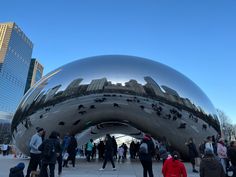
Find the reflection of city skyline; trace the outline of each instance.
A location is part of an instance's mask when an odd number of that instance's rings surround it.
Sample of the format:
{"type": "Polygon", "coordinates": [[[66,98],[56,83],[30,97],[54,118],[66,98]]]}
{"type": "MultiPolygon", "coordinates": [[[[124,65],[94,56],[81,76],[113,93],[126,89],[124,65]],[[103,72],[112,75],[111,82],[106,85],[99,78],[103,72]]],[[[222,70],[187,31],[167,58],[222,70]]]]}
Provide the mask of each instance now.
{"type": "Polygon", "coordinates": [[[118,83],[114,84],[105,77],[98,79],[94,79],[88,84],[81,84],[84,78],[77,78],[70,82],[64,90],[60,90],[62,86],[61,84],[55,86],[47,90],[43,89],[47,84],[47,82],[41,85],[40,89],[33,91],[33,97],[30,97],[31,103],[27,104],[23,109],[19,109],[15,115],[23,115],[17,118],[20,122],[25,117],[35,113],[36,110],[50,106],[53,106],[64,101],[74,98],[82,96],[97,94],[106,93],[106,94],[113,93],[118,93],[136,97],[139,96],[161,102],[172,106],[177,108],[181,110],[183,109],[196,116],[211,124],[217,129],[217,125],[214,126],[217,122],[213,115],[205,113],[201,107],[193,104],[188,98],[184,98],[180,97],[177,91],[169,87],[164,85],[160,86],[153,78],[149,76],[145,76],[144,79],[146,83],[145,85],[139,84],[137,80],[131,79],[124,84],[118,83]]]}
{"type": "Polygon", "coordinates": [[[105,77],[98,79],[94,79],[88,84],[81,84],[84,78],[77,78],[70,82],[64,90],[60,90],[62,85],[57,85],[43,93],[39,94],[34,101],[37,104],[47,104],[47,102],[55,102],[65,100],[71,98],[90,94],[111,92],[112,93],[118,93],[136,95],[143,96],[151,98],[155,100],[159,100],[163,101],[163,100],[186,107],[193,110],[202,112],[201,108],[194,105],[188,98],[184,98],[180,97],[177,91],[165,85],[159,85],[153,78],[149,76],[145,76],[143,80],[147,83],[144,85],[140,84],[137,80],[131,79],[123,84],[119,83],[114,84],[105,77]]]}

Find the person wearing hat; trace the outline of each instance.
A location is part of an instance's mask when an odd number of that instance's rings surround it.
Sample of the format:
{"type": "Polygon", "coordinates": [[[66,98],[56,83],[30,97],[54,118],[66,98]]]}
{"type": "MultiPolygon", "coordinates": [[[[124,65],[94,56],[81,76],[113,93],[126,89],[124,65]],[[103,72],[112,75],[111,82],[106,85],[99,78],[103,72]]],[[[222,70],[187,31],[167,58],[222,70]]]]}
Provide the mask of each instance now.
{"type": "Polygon", "coordinates": [[[44,133],[44,129],[39,127],[36,128],[37,133],[33,135],[30,141],[29,148],[30,146],[30,160],[27,171],[26,177],[30,177],[31,170],[32,171],[36,171],[38,166],[39,165],[40,165],[41,158],[41,154],[42,152],[38,150],[38,148],[42,143],[42,136],[44,133]]]}
{"type": "Polygon", "coordinates": [[[16,166],[10,169],[10,172],[9,177],[24,177],[24,175],[23,171],[25,167],[25,164],[21,162],[22,163],[20,163],[16,166]]]}
{"type": "Polygon", "coordinates": [[[227,149],[225,145],[224,140],[223,138],[220,138],[217,144],[217,153],[221,163],[223,167],[225,173],[226,173],[227,159],[227,149]]]}
{"type": "Polygon", "coordinates": [[[144,136],[139,148],[139,158],[143,168],[143,177],[147,177],[147,172],[149,175],[149,177],[153,177],[152,162],[152,156],[154,155],[155,151],[154,144],[152,140],[151,136],[146,134],[145,136],[144,136]]]}
{"type": "Polygon", "coordinates": [[[219,162],[215,157],[214,153],[213,152],[211,149],[206,149],[205,152],[203,159],[201,160],[200,167],[200,177],[225,177],[225,174],[222,166],[219,162]]]}
{"type": "Polygon", "coordinates": [[[176,151],[175,151],[172,153],[172,157],[166,160],[164,164],[162,169],[162,173],[164,177],[187,177],[186,169],[184,165],[181,161],[179,161],[180,156],[178,152],[176,151]]]}

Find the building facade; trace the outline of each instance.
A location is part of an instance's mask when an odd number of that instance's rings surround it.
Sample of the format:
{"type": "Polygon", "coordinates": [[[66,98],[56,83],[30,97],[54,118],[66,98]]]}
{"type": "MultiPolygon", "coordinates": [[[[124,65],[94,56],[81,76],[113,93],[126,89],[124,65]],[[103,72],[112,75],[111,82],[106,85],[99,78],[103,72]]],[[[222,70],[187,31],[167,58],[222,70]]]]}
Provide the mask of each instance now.
{"type": "Polygon", "coordinates": [[[24,93],[29,68],[32,54],[33,44],[20,28],[14,23],[10,22],[11,23],[0,23],[0,111],[4,112],[13,113],[16,109],[16,108],[20,101],[24,93]]]}
{"type": "Polygon", "coordinates": [[[42,78],[43,72],[44,67],[40,64],[38,60],[34,58],[31,59],[29,70],[28,73],[27,81],[25,89],[25,93],[38,81],[42,78]]]}

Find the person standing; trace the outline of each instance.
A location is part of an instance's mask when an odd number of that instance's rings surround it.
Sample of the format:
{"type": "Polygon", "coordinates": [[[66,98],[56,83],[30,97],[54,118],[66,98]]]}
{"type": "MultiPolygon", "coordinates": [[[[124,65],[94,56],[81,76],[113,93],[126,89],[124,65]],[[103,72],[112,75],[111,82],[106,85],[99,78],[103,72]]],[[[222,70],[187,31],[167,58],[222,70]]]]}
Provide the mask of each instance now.
{"type": "Polygon", "coordinates": [[[194,173],[198,173],[198,172],[195,168],[195,158],[199,157],[196,146],[193,141],[193,138],[189,138],[188,142],[186,144],[188,148],[189,154],[190,162],[192,165],[192,170],[194,173]]]}
{"type": "Polygon", "coordinates": [[[205,144],[205,150],[210,149],[214,154],[214,149],[213,145],[212,136],[208,136],[207,138],[207,142],[205,144]]]}
{"type": "Polygon", "coordinates": [[[227,158],[227,149],[224,143],[224,139],[222,138],[220,138],[217,144],[217,153],[220,160],[221,165],[222,164],[225,174],[226,174],[227,158]]]}
{"type": "Polygon", "coordinates": [[[227,152],[227,155],[231,163],[233,168],[232,167],[233,171],[233,177],[236,177],[236,141],[232,141],[230,144],[230,146],[227,152]]]}
{"type": "Polygon", "coordinates": [[[75,167],[75,159],[77,151],[77,140],[75,139],[75,135],[72,135],[70,139],[70,142],[68,146],[67,151],[69,155],[69,156],[67,160],[64,160],[63,168],[65,165],[67,168],[68,164],[68,161],[71,160],[72,162],[72,166],[75,167]]]}
{"type": "Polygon", "coordinates": [[[105,143],[105,157],[102,168],[98,170],[104,170],[106,166],[108,160],[112,162],[111,163],[114,171],[115,169],[116,171],[115,165],[113,159],[113,152],[114,152],[113,148],[113,144],[111,136],[108,134],[106,134],[105,143]]]}
{"type": "Polygon", "coordinates": [[[90,160],[92,153],[94,145],[93,144],[93,139],[89,139],[91,140],[87,143],[87,150],[86,148],[87,153],[87,157],[86,155],[87,158],[87,161],[90,162],[90,160]]]}
{"type": "Polygon", "coordinates": [[[50,174],[50,175],[48,176],[53,177],[55,176],[54,172],[55,170],[55,166],[57,159],[57,158],[60,154],[61,150],[61,148],[60,144],[58,140],[58,133],[54,131],[50,134],[49,139],[44,140],[43,142],[38,148],[41,152],[42,150],[42,166],[40,172],[40,177],[48,177],[47,167],[49,166],[50,174]]]}
{"type": "Polygon", "coordinates": [[[186,169],[183,163],[179,161],[180,156],[178,152],[176,151],[175,150],[172,154],[172,157],[166,160],[164,164],[162,169],[162,173],[164,177],[187,177],[186,169]]]}
{"type": "Polygon", "coordinates": [[[200,168],[200,177],[225,177],[225,174],[222,166],[219,162],[215,157],[214,152],[210,149],[206,149],[205,152],[205,154],[202,160],[201,159],[200,168]]]}
{"type": "Polygon", "coordinates": [[[140,145],[139,152],[139,158],[141,162],[143,169],[143,177],[147,177],[147,172],[149,175],[149,177],[153,177],[152,162],[152,157],[155,151],[154,144],[151,137],[149,135],[145,135],[140,145]]]}
{"type": "Polygon", "coordinates": [[[42,136],[44,133],[44,129],[42,128],[37,127],[37,133],[33,135],[30,141],[30,145],[29,143],[30,149],[30,160],[27,171],[26,177],[30,177],[31,170],[32,171],[36,171],[38,166],[39,164],[40,166],[41,156],[41,152],[42,151],[38,150],[38,148],[42,143],[42,136]]]}
{"type": "Polygon", "coordinates": [[[4,143],[1,148],[2,152],[3,152],[3,156],[9,155],[7,154],[8,148],[8,144],[4,143]]]}
{"type": "Polygon", "coordinates": [[[97,147],[98,148],[99,160],[104,159],[104,150],[105,146],[103,141],[101,140],[97,147]]]}
{"type": "Polygon", "coordinates": [[[118,161],[119,163],[121,158],[123,163],[124,158],[124,149],[122,145],[118,148],[118,161]]]}

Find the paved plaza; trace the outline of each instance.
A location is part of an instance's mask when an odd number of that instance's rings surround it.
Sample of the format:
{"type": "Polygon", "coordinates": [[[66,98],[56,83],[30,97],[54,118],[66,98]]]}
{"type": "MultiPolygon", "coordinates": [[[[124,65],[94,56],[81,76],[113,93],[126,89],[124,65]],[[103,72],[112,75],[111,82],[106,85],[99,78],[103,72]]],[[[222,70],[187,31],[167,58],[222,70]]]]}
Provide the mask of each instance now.
{"type": "MultiPolygon", "coordinates": [[[[137,160],[132,161],[128,160],[126,162],[122,163],[115,163],[116,165],[117,170],[116,171],[112,171],[112,167],[109,161],[104,171],[99,171],[102,165],[102,162],[97,160],[95,161],[88,162],[84,159],[79,158],[81,159],[77,159],[76,165],[77,166],[73,168],[71,165],[67,168],[63,168],[63,172],[61,176],[62,177],[143,177],[142,174],[142,167],[139,161],[137,160]]],[[[25,173],[28,165],[29,159],[25,159],[13,158],[13,156],[4,157],[0,154],[0,165],[1,163],[0,177],[8,177],[9,173],[9,169],[13,166],[14,166],[20,162],[24,162],[26,166],[26,167],[24,171],[25,173]]],[[[153,165],[154,177],[162,177],[161,170],[162,166],[162,162],[154,162],[153,165]]],[[[200,174],[195,174],[191,172],[191,166],[189,163],[185,163],[185,165],[187,169],[188,177],[198,177],[199,175],[200,174]]],[[[55,174],[57,174],[57,165],[56,167],[55,174]]],[[[57,175],[54,176],[57,177],[57,175]]]]}

